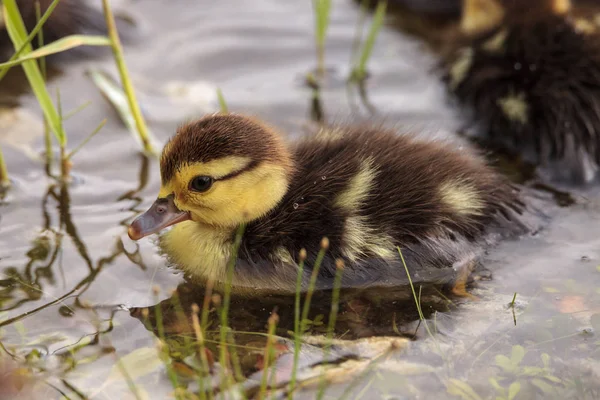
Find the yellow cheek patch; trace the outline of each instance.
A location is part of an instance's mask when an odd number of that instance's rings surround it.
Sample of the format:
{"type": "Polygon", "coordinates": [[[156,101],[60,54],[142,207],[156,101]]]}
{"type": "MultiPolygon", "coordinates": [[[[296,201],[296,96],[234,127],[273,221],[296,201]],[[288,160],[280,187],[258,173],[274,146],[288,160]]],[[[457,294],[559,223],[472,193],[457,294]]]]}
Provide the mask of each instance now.
{"type": "Polygon", "coordinates": [[[441,185],[440,192],[443,202],[457,213],[465,215],[481,215],[485,205],[475,187],[470,184],[458,181],[449,181],[441,185]]]}

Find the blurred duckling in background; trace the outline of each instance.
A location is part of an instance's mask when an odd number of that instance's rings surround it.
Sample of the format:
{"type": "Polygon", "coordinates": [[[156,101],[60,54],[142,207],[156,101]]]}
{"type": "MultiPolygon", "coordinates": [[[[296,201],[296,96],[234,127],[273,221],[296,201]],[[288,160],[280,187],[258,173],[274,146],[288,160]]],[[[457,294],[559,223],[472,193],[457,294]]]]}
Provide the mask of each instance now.
{"type": "MultiPolygon", "coordinates": [[[[45,45],[67,36],[76,34],[95,35],[106,35],[107,31],[104,17],[101,8],[93,6],[88,0],[60,0],[58,4],[42,28],[45,45]]],[[[17,0],[17,4],[28,33],[32,31],[37,23],[36,3],[40,4],[40,15],[43,15],[53,2],[53,0],[17,0]]],[[[7,60],[14,52],[14,48],[5,27],[5,22],[0,16],[0,59],[7,60]]],[[[51,60],[67,56],[89,56],[105,52],[101,48],[97,47],[82,46],[48,57],[51,60]]],[[[121,36],[127,38],[130,24],[121,18],[117,18],[117,27],[121,36]]],[[[38,47],[38,40],[34,39],[31,43],[34,47],[38,47]]],[[[101,2],[95,2],[99,6],[101,2]]]]}
{"type": "Polygon", "coordinates": [[[588,12],[592,6],[590,1],[578,2],[581,7],[574,11],[570,0],[464,0],[458,36],[452,39],[443,60],[444,79],[450,91],[472,115],[468,118],[474,122],[476,133],[488,146],[522,156],[524,160],[539,166],[538,171],[544,179],[581,184],[597,180],[600,160],[600,26],[594,14],[588,12]]]}
{"type": "Polygon", "coordinates": [[[401,248],[413,281],[462,285],[476,254],[494,236],[524,233],[522,194],[478,156],[463,147],[451,147],[447,142],[417,139],[411,135],[374,127],[328,127],[288,148],[274,129],[253,118],[231,114],[216,114],[182,126],[164,148],[160,162],[161,186],[158,198],[149,210],[134,220],[129,229],[129,237],[136,240],[175,225],[161,236],[158,243],[171,262],[195,282],[213,281],[222,284],[226,281],[226,266],[232,254],[232,243],[240,225],[246,224],[235,267],[232,284],[235,293],[261,292],[294,293],[301,250],[305,248],[306,266],[303,283],[305,290],[318,252],[323,247],[328,248],[318,276],[317,288],[331,288],[337,263],[344,262],[342,287],[396,287],[407,283],[407,276],[397,248],[401,248]]]}

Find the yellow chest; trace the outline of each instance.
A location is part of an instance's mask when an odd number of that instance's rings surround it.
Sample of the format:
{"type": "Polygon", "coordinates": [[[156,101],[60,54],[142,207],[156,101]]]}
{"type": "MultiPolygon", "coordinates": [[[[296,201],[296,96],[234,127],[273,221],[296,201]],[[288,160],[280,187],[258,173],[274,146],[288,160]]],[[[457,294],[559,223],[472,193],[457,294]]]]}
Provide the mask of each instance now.
{"type": "Polygon", "coordinates": [[[161,247],[168,255],[172,262],[186,272],[195,277],[199,277],[203,280],[210,280],[221,281],[225,279],[226,266],[230,258],[231,250],[231,232],[220,230],[191,221],[186,221],[175,226],[161,237],[161,247]]]}

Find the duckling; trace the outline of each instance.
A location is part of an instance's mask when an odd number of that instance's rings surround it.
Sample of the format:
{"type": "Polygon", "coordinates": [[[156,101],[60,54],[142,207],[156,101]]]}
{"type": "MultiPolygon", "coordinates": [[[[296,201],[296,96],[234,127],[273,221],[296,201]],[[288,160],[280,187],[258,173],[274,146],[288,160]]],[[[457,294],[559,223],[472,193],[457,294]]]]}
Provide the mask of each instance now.
{"type": "Polygon", "coordinates": [[[575,10],[569,0],[536,0],[524,1],[502,0],[464,0],[462,17],[457,37],[452,38],[442,62],[443,79],[452,95],[470,112],[469,120],[474,122],[475,132],[488,146],[521,156],[526,161],[537,165],[541,176],[551,181],[576,184],[587,184],[597,179],[600,159],[600,27],[583,10],[590,4],[582,4],[575,10]]]}
{"type": "Polygon", "coordinates": [[[241,225],[245,226],[231,283],[236,293],[269,291],[279,293],[294,293],[296,285],[299,261],[306,259],[303,290],[307,285],[318,251],[327,250],[318,274],[317,288],[331,288],[337,265],[344,264],[342,287],[375,287],[407,284],[406,270],[398,251],[400,247],[413,282],[454,283],[458,276],[467,276],[476,253],[495,237],[524,233],[527,229],[522,217],[525,207],[522,193],[466,147],[452,147],[442,141],[420,139],[415,135],[373,126],[328,126],[288,147],[274,128],[255,118],[237,114],[214,114],[182,126],[164,147],[160,161],[161,187],[155,203],[129,226],[129,237],[135,241],[173,225],[159,237],[159,245],[172,264],[182,269],[191,281],[224,284],[233,241],[241,225]]]}

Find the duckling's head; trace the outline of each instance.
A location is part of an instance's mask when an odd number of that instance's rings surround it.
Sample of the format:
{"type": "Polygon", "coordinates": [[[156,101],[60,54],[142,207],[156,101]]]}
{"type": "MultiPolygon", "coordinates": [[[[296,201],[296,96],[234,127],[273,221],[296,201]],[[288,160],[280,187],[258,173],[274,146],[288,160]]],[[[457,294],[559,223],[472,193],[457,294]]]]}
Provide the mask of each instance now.
{"type": "Polygon", "coordinates": [[[530,0],[526,1],[520,0],[463,0],[463,4],[462,17],[460,23],[460,29],[462,33],[468,36],[473,36],[488,32],[497,28],[507,19],[521,21],[530,22],[553,15],[566,15],[571,9],[571,0],[530,0]]]}
{"type": "Polygon", "coordinates": [[[275,131],[263,123],[248,117],[231,114],[218,114],[205,117],[181,127],[176,134],[164,147],[160,161],[161,187],[158,198],[150,209],[136,219],[129,228],[129,236],[135,240],[159,231],[164,228],[188,220],[218,228],[232,228],[261,217],[275,207],[286,193],[293,166],[291,157],[282,140],[275,131]]]}

